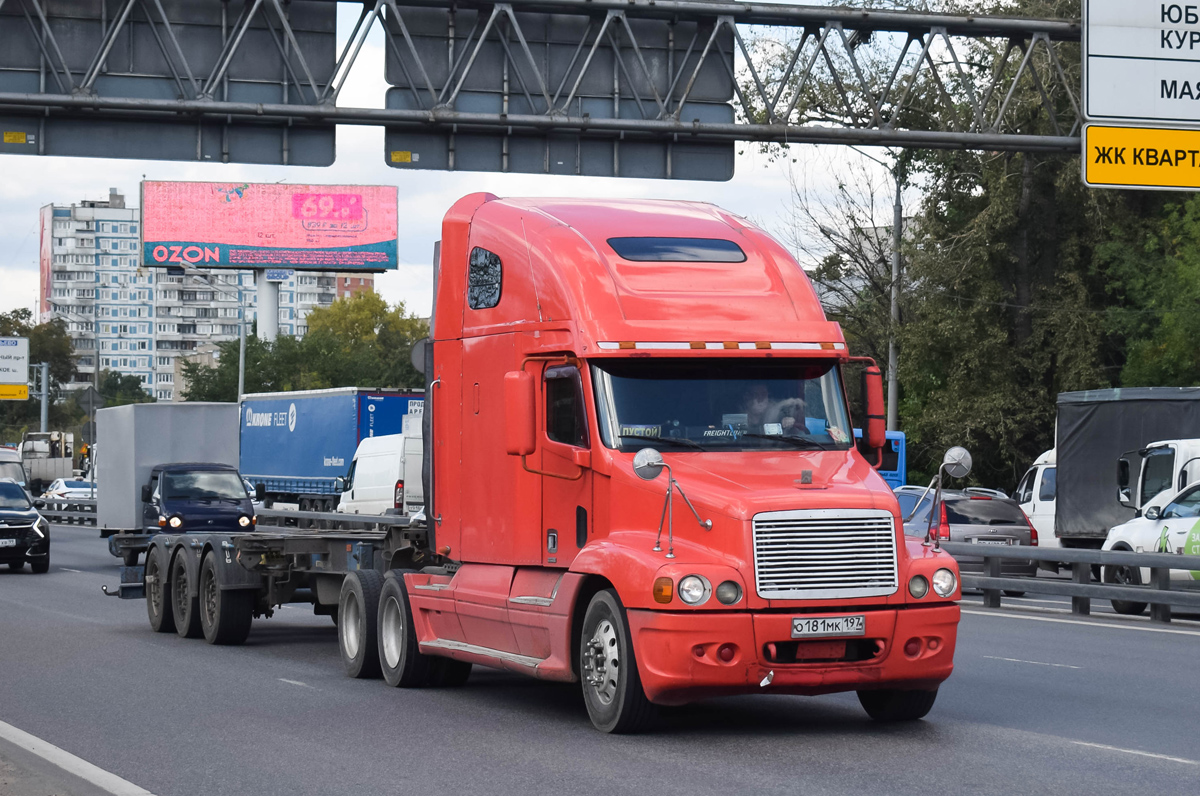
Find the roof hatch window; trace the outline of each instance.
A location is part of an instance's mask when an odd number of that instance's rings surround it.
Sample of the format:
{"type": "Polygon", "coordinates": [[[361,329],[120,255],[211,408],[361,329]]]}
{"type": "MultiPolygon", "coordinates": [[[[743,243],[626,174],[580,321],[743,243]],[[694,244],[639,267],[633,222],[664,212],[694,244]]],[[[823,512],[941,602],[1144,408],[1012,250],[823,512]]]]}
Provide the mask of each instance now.
{"type": "Polygon", "coordinates": [[[468,280],[468,304],[471,309],[486,309],[496,307],[501,299],[502,275],[502,264],[499,256],[483,248],[475,247],[470,253],[468,280]]]}
{"type": "Polygon", "coordinates": [[[736,263],[745,262],[747,258],[743,251],[735,242],[721,239],[649,237],[608,238],[608,243],[622,259],[637,262],[703,262],[736,263]]]}

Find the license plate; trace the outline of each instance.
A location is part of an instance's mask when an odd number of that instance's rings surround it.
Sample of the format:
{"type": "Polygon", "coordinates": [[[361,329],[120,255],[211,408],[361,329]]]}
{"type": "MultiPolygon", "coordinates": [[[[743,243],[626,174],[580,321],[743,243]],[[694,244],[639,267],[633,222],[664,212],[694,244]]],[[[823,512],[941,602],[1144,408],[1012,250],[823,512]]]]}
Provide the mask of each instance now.
{"type": "Polygon", "coordinates": [[[791,636],[795,638],[822,637],[855,636],[863,636],[865,632],[865,615],[848,615],[832,617],[794,617],[791,636]]]}
{"type": "Polygon", "coordinates": [[[17,539],[0,539],[0,547],[15,547],[17,543],[17,539]]]}
{"type": "Polygon", "coordinates": [[[972,543],[987,545],[1010,545],[1012,540],[987,539],[975,539],[972,543]]]}

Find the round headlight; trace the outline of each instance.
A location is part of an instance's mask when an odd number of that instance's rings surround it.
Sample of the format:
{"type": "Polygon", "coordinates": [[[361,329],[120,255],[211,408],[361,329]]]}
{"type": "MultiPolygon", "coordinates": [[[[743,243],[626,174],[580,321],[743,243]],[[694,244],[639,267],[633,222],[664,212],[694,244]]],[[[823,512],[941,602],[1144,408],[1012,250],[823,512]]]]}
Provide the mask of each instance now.
{"type": "Polygon", "coordinates": [[[923,597],[928,593],[929,583],[926,578],[920,575],[916,575],[911,578],[909,582],[909,590],[911,595],[915,598],[919,599],[923,597]]]}
{"type": "Polygon", "coordinates": [[[678,594],[682,601],[690,605],[698,605],[704,602],[709,595],[710,588],[706,580],[699,576],[689,575],[679,581],[678,594]]]}
{"type": "Polygon", "coordinates": [[[244,528],[250,526],[250,518],[243,515],[238,518],[238,524],[244,528]]]}
{"type": "Polygon", "coordinates": [[[169,525],[173,528],[177,528],[181,527],[183,523],[181,518],[177,516],[174,516],[169,519],[169,525]]]}
{"type": "Polygon", "coordinates": [[[942,568],[936,571],[932,578],[932,582],[933,588],[936,594],[941,597],[947,597],[955,592],[957,585],[957,578],[951,570],[942,568]]]}
{"type": "Polygon", "coordinates": [[[726,605],[733,605],[740,601],[742,594],[741,586],[737,582],[731,581],[725,581],[718,586],[716,590],[716,596],[719,602],[726,605]]]}

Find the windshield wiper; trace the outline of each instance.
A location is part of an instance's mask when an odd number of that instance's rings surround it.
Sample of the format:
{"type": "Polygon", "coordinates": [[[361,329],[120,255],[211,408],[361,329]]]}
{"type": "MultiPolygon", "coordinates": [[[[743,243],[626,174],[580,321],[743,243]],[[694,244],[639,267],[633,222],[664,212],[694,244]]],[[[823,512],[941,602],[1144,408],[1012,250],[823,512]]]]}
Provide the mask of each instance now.
{"type": "Polygon", "coordinates": [[[647,437],[639,435],[631,435],[623,434],[618,436],[622,439],[636,439],[648,442],[661,442],[672,443],[681,446],[703,451],[708,450],[691,439],[685,438],[661,437],[647,437]]]}
{"type": "Polygon", "coordinates": [[[815,448],[821,450],[832,450],[832,448],[824,443],[815,440],[798,437],[792,437],[777,435],[770,435],[754,433],[742,433],[738,437],[775,440],[792,444],[795,447],[800,447],[808,449],[815,448]]]}

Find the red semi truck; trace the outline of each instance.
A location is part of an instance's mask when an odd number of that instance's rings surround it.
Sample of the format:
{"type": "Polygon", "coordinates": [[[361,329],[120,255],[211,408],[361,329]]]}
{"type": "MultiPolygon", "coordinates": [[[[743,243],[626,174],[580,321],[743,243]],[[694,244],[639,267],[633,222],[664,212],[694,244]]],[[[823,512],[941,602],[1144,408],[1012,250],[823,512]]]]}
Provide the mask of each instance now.
{"type": "MultiPolygon", "coordinates": [[[[145,594],[152,625],[218,641],[241,641],[255,617],[281,602],[311,600],[323,614],[336,610],[342,658],[351,676],[382,675],[390,685],[408,687],[462,683],[475,663],[551,680],[579,682],[591,721],[602,731],[627,732],[645,728],[655,708],[723,694],[762,693],[811,695],[853,690],[874,719],[909,720],[925,716],[953,666],[960,593],[957,566],[948,554],[903,534],[897,501],[854,441],[843,371],[852,361],[838,324],[827,321],[809,280],[791,256],[764,231],[712,205],[687,202],[505,199],[475,193],[456,202],[444,219],[426,368],[426,523],[363,536],[332,531],[257,532],[208,542],[200,534],[160,537],[148,558],[145,594]]],[[[882,385],[871,362],[865,384],[870,448],[884,445],[882,385]]]]}

